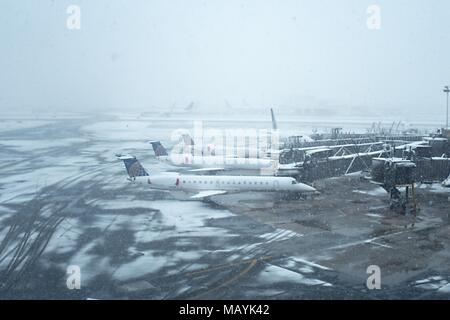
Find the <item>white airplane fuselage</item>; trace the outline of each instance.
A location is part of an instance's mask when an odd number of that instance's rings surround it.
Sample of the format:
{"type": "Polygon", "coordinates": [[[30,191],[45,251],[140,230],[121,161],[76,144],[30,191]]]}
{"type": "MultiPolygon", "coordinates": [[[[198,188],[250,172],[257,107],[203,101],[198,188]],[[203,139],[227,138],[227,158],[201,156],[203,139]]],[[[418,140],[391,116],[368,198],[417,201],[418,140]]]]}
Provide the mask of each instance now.
{"type": "Polygon", "coordinates": [[[207,190],[221,190],[229,192],[247,192],[251,191],[262,192],[285,192],[308,193],[317,191],[312,187],[302,183],[298,183],[294,178],[287,177],[243,176],[220,176],[192,175],[186,175],[175,173],[165,173],[156,175],[137,177],[133,180],[148,184],[151,188],[172,191],[179,190],[189,192],[195,192],[207,190]]]}
{"type": "Polygon", "coordinates": [[[220,167],[224,169],[234,169],[255,170],[272,168],[276,168],[277,162],[269,159],[247,158],[230,158],[223,156],[193,156],[190,154],[172,154],[169,156],[163,157],[159,157],[160,160],[166,161],[175,166],[185,166],[195,168],[220,167]]]}
{"type": "Polygon", "coordinates": [[[190,147],[187,151],[192,154],[192,153],[200,155],[209,156],[223,156],[229,157],[252,158],[268,158],[268,151],[263,149],[244,147],[224,148],[220,148],[210,144],[209,144],[202,148],[195,145],[190,147]]]}

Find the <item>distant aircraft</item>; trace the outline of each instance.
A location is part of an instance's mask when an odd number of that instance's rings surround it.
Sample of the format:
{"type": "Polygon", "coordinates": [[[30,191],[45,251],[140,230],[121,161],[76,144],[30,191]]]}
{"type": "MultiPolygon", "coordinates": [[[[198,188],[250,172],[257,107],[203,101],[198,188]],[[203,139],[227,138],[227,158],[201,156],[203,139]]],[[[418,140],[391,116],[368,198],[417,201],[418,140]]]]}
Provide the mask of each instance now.
{"type": "Polygon", "coordinates": [[[128,155],[123,155],[117,158],[123,161],[130,180],[142,183],[148,184],[150,188],[154,189],[170,191],[183,191],[191,195],[189,199],[204,199],[212,196],[221,195],[228,193],[253,192],[279,192],[300,194],[317,192],[314,188],[305,184],[297,182],[294,178],[285,177],[245,176],[186,175],[177,173],[164,173],[153,175],[149,174],[135,157],[128,155]]]}
{"type": "Polygon", "coordinates": [[[187,106],[185,107],[185,111],[192,111],[192,110],[194,106],[194,102],[192,102],[187,106]]]}
{"type": "Polygon", "coordinates": [[[176,166],[195,168],[196,169],[190,171],[203,171],[207,172],[227,170],[231,169],[240,170],[253,170],[268,169],[273,168],[275,171],[277,167],[277,161],[267,159],[249,158],[218,156],[196,156],[191,154],[183,153],[178,154],[176,153],[169,154],[163,146],[160,141],[150,141],[151,144],[156,157],[160,160],[176,166]]]}
{"type": "Polygon", "coordinates": [[[169,111],[167,112],[165,112],[161,115],[165,117],[169,117],[171,116],[173,112],[176,107],[176,102],[174,102],[171,107],[169,111]]]}
{"type": "Polygon", "coordinates": [[[229,111],[230,110],[233,108],[232,106],[226,98],[224,101],[225,103],[225,105],[229,111]]]}
{"type": "Polygon", "coordinates": [[[176,102],[174,102],[168,111],[161,113],[161,116],[166,117],[171,117],[175,115],[179,115],[190,114],[190,113],[194,108],[194,102],[189,103],[186,107],[184,107],[181,109],[177,109],[177,105],[176,102]]]}

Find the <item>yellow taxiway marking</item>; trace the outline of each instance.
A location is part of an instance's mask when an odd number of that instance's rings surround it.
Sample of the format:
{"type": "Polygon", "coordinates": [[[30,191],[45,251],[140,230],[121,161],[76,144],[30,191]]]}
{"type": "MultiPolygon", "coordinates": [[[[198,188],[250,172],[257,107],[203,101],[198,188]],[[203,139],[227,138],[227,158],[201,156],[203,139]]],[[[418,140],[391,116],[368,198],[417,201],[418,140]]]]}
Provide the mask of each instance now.
{"type": "Polygon", "coordinates": [[[237,275],[235,276],[218,286],[210,289],[194,297],[196,299],[200,298],[200,297],[217,290],[221,288],[225,287],[234,282],[247,273],[260,261],[263,259],[253,259],[245,262],[249,264],[247,268],[246,268],[237,275]]]}

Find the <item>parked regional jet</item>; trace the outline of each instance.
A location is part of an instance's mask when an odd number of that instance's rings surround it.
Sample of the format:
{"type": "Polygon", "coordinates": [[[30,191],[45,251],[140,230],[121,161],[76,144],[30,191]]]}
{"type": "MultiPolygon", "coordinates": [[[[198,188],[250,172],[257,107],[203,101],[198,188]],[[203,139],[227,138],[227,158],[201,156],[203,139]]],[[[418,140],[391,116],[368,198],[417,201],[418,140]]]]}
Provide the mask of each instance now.
{"type": "Polygon", "coordinates": [[[204,145],[199,145],[195,143],[192,137],[188,134],[183,134],[182,137],[184,144],[184,152],[194,154],[200,154],[204,156],[222,156],[231,157],[254,158],[270,158],[271,154],[279,154],[279,150],[272,150],[265,148],[260,147],[260,148],[240,146],[236,146],[234,145],[230,147],[228,146],[219,147],[213,143],[209,143],[204,145]]]}
{"type": "Polygon", "coordinates": [[[169,172],[153,175],[149,174],[135,157],[126,155],[117,158],[123,161],[130,180],[148,184],[153,189],[172,191],[183,191],[187,193],[195,193],[190,199],[203,199],[209,197],[228,193],[251,192],[275,192],[300,193],[312,193],[317,191],[314,188],[305,184],[297,182],[294,178],[283,177],[245,176],[235,176],[187,175],[169,172]]]}
{"type": "Polygon", "coordinates": [[[217,156],[194,156],[191,154],[182,154],[172,153],[169,155],[165,148],[162,145],[160,141],[149,141],[151,143],[156,157],[160,160],[168,162],[172,165],[185,167],[196,168],[194,171],[217,171],[229,169],[232,170],[256,170],[273,168],[275,171],[277,168],[277,161],[268,159],[248,158],[217,156]]]}
{"type": "MultiPolygon", "coordinates": [[[[255,147],[239,145],[225,146],[218,146],[213,143],[209,143],[199,146],[195,143],[192,137],[188,134],[183,134],[182,137],[186,150],[190,153],[195,154],[196,152],[205,156],[215,156],[224,155],[228,157],[258,158],[271,158],[272,155],[279,155],[280,151],[279,149],[273,149],[267,146],[265,148],[261,146],[257,148],[255,147]]],[[[278,128],[273,109],[271,109],[272,130],[277,132],[278,128]]],[[[268,130],[266,139],[268,139],[273,132],[269,131],[268,130]]]]}

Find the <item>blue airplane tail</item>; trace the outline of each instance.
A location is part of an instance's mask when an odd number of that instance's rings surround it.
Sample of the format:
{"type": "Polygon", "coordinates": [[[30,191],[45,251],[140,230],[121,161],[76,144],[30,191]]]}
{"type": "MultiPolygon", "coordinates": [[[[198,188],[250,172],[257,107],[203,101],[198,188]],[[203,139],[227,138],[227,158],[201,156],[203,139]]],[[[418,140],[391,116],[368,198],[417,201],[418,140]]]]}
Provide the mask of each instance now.
{"type": "Polygon", "coordinates": [[[186,146],[191,146],[195,145],[194,141],[190,135],[188,134],[183,134],[182,137],[184,142],[186,146]]]}
{"type": "Polygon", "coordinates": [[[137,157],[129,156],[121,156],[117,158],[123,161],[128,174],[130,178],[132,178],[142,176],[150,176],[147,172],[136,158],[137,157]]]}
{"type": "Polygon", "coordinates": [[[167,156],[168,156],[168,154],[166,150],[162,145],[160,141],[150,141],[150,143],[151,143],[156,157],[167,156]]]}

